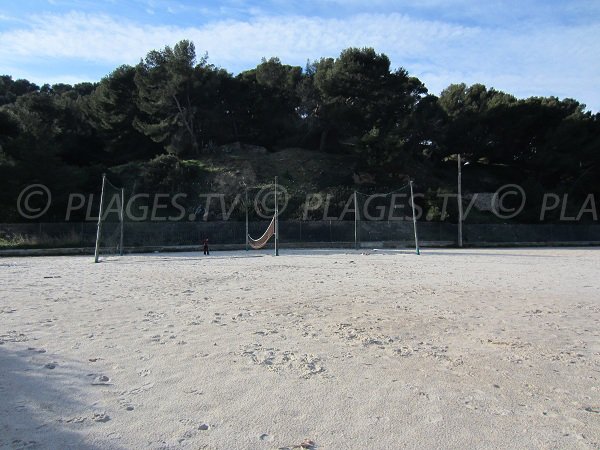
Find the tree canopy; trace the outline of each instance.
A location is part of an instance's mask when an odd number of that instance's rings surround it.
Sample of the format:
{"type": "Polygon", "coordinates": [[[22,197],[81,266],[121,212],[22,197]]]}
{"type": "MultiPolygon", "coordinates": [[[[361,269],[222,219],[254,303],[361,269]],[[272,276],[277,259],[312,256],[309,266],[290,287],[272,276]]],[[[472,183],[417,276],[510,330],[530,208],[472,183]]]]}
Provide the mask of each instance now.
{"type": "Polygon", "coordinates": [[[236,143],[264,146],[270,151],[293,147],[354,156],[360,169],[385,174],[386,181],[407,172],[424,179],[428,186],[442,188],[453,183],[452,156],[459,153],[476,168],[493,170],[497,181],[520,181],[536,192],[547,191],[584,193],[600,191],[600,114],[593,114],[576,100],[541,97],[521,99],[481,84],[450,84],[438,97],[429,93],[425,85],[402,68],[392,69],[389,58],[371,48],[348,48],[337,57],[308,61],[305,68],[283,64],[278,57],[264,58],[255,68],[235,75],[209,63],[208,55],[197,56],[192,42],[184,40],[171,47],[149,52],[136,66],[120,66],[97,83],[38,85],[6,75],[0,76],[0,203],[3,221],[19,220],[14,203],[22,186],[35,180],[58,186],[57,195],[95,189],[98,174],[110,167],[139,162],[197,160],[227,144],[236,143]]]}

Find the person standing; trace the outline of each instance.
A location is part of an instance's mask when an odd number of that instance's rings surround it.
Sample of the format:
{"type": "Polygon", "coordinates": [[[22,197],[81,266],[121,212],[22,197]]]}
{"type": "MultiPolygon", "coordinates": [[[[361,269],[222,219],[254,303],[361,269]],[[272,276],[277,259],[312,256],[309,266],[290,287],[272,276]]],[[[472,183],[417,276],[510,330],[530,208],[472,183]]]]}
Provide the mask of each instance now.
{"type": "Polygon", "coordinates": [[[203,243],[203,247],[204,255],[209,255],[209,243],[208,238],[205,238],[203,243]]]}

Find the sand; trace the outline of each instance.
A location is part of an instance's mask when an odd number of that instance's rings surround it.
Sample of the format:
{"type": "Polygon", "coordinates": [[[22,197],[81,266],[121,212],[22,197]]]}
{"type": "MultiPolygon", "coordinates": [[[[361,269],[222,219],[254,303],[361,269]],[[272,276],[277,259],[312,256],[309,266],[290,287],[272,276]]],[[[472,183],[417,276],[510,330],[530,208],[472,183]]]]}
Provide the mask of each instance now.
{"type": "Polygon", "coordinates": [[[359,251],[327,251],[287,252],[276,258],[267,252],[216,252],[207,258],[198,253],[138,255],[110,258],[96,265],[87,257],[0,258],[0,444],[1,448],[154,449],[293,449],[497,448],[600,449],[600,249],[425,250],[420,257],[409,252],[359,251]]]}

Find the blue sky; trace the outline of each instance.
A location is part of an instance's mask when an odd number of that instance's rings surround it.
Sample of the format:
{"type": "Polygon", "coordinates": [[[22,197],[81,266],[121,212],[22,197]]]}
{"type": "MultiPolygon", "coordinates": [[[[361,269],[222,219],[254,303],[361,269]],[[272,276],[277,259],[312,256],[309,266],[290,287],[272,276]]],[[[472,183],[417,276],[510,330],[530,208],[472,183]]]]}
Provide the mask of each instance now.
{"type": "Polygon", "coordinates": [[[225,1],[159,0],[0,0],[0,73],[41,83],[97,81],[121,64],[136,64],[149,50],[161,48],[186,38],[194,41],[198,54],[208,53],[210,62],[234,73],[256,66],[262,57],[279,56],[284,63],[304,66],[307,59],[338,55],[343,48],[369,46],[388,55],[394,67],[403,67],[423,81],[432,93],[437,94],[452,82],[480,83],[523,97],[542,95],[577,98],[593,111],[600,111],[600,2],[593,0],[558,1],[554,0],[429,0],[413,1],[306,0],[302,2],[229,0],[225,1]]]}

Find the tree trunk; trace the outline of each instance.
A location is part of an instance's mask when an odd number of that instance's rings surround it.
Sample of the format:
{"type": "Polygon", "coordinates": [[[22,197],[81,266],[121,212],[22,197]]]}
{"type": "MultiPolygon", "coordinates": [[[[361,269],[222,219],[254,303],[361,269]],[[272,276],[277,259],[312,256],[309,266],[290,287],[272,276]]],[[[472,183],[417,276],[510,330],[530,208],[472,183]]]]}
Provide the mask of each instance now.
{"type": "MultiPolygon", "coordinates": [[[[195,134],[193,130],[193,122],[186,117],[186,113],[181,106],[175,94],[171,95],[175,101],[181,118],[190,136],[192,142],[192,146],[195,154],[198,155],[199,151],[198,144],[195,134]]],[[[188,101],[189,103],[189,98],[188,101]]]]}
{"type": "Polygon", "coordinates": [[[321,134],[319,150],[322,151],[324,151],[327,143],[327,139],[329,134],[330,129],[329,128],[325,128],[322,132],[321,134]]]}

